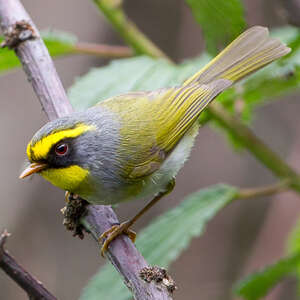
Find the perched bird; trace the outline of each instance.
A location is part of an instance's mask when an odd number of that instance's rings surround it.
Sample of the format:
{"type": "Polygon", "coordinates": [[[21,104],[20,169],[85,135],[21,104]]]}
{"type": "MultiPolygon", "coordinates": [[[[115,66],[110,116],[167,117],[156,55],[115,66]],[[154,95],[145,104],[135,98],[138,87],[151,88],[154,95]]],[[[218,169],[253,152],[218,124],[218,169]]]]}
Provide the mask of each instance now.
{"type": "Polygon", "coordinates": [[[256,26],[247,30],[237,38],[205,67],[186,81],[180,86],[152,91],[128,93],[108,99],[83,112],[75,112],[68,116],[57,119],[48,123],[37,132],[27,146],[27,154],[30,164],[21,174],[20,179],[37,172],[54,185],[79,196],[90,203],[106,205],[136,199],[154,197],[152,201],[131,220],[114,226],[100,237],[105,239],[102,250],[104,252],[112,240],[121,233],[127,233],[133,239],[135,235],[128,229],[141,215],[163,196],[172,190],[174,183],[174,178],[183,165],[189,155],[199,128],[198,118],[201,113],[214,98],[237,81],[277,59],[289,53],[290,49],[274,38],[270,37],[267,28],[256,26]]]}

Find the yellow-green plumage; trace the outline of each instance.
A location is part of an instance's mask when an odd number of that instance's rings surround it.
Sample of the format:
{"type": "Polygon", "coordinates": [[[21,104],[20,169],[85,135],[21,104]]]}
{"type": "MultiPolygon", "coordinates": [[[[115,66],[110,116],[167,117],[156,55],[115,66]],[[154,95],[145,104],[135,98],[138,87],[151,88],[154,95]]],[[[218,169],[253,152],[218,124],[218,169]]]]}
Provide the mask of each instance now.
{"type": "MultiPolygon", "coordinates": [[[[34,153],[36,143],[42,143],[46,140],[49,145],[44,145],[49,149],[55,147],[47,136],[76,127],[77,122],[92,128],[76,137],[71,129],[72,135],[72,145],[77,151],[78,156],[67,161],[68,165],[73,163],[84,169],[88,170],[88,175],[74,187],[69,183],[65,184],[63,177],[72,178],[69,173],[71,168],[63,167],[54,169],[50,164],[47,170],[47,179],[51,178],[52,183],[65,189],[72,188],[71,192],[80,191],[80,195],[90,202],[107,204],[152,195],[162,190],[167,183],[175,176],[188,156],[198,129],[197,120],[200,114],[205,108],[217,95],[237,81],[291,51],[278,40],[269,37],[267,28],[256,26],[243,33],[205,67],[178,87],[162,89],[150,92],[136,92],[118,96],[102,102],[86,112],[72,115],[60,121],[54,121],[48,124],[37,133],[28,147],[31,162],[35,162],[31,157],[40,157],[42,153],[34,153]],[[83,192],[86,186],[90,186],[88,193],[83,192]]],[[[43,153],[43,160],[48,161],[47,154],[43,153]]]]}
{"type": "Polygon", "coordinates": [[[106,107],[116,114],[122,123],[120,133],[122,140],[122,144],[121,151],[125,152],[128,159],[124,161],[124,176],[134,179],[140,178],[149,175],[159,168],[167,156],[174,148],[182,137],[192,125],[198,117],[200,112],[216,94],[217,83],[215,88],[208,86],[190,85],[183,87],[167,89],[151,92],[133,93],[119,96],[101,103],[100,105],[106,107]]]}

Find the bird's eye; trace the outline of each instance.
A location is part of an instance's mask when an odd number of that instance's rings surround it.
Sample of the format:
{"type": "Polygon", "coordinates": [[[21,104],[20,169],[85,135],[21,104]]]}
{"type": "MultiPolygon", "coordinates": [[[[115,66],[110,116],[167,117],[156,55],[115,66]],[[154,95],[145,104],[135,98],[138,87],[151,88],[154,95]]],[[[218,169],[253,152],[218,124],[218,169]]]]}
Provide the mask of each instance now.
{"type": "Polygon", "coordinates": [[[62,143],[58,144],[55,148],[55,152],[58,156],[62,156],[66,154],[68,151],[68,145],[65,143],[62,143]]]}

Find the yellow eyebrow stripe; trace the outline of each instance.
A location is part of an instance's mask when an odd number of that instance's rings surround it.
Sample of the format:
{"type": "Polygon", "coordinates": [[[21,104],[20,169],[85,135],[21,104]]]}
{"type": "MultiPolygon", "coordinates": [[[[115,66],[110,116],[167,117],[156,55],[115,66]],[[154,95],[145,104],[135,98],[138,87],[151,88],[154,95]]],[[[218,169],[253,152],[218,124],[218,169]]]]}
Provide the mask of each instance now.
{"type": "Polygon", "coordinates": [[[96,127],[92,125],[86,125],[81,123],[75,126],[75,128],[67,129],[62,130],[54,132],[46,136],[32,145],[32,141],[28,144],[27,149],[27,155],[29,160],[32,161],[33,157],[36,160],[42,159],[46,159],[49,152],[52,147],[61,140],[67,138],[74,138],[79,136],[85,132],[96,129],[96,127]]]}

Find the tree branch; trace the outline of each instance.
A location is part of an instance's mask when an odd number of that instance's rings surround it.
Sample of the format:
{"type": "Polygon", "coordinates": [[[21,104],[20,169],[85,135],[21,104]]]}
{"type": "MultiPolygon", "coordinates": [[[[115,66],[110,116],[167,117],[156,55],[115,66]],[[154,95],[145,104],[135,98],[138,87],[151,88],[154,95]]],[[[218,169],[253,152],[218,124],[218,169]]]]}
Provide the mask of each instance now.
{"type": "MultiPolygon", "coordinates": [[[[300,194],[300,175],[266,145],[246,126],[236,118],[232,117],[224,108],[222,104],[214,102],[208,107],[208,111],[211,117],[222,125],[224,129],[228,131],[238,139],[257,159],[277,176],[282,179],[292,179],[291,187],[300,194]]],[[[123,12],[120,4],[118,4],[117,9],[115,6],[116,0],[93,0],[102,12],[112,24],[119,33],[128,43],[131,47],[135,49],[139,43],[142,37],[143,41],[149,40],[128,18],[123,12]],[[134,26],[130,33],[130,38],[126,34],[126,28],[129,26],[134,26]]],[[[152,56],[153,57],[158,57],[157,47],[153,48],[153,43],[149,48],[145,42],[143,44],[143,48],[139,48],[140,53],[152,56]]],[[[296,2],[300,0],[292,0],[296,2]]],[[[161,56],[159,57],[165,57],[165,55],[161,56]]]]}
{"type": "Polygon", "coordinates": [[[4,248],[7,238],[9,235],[5,230],[0,236],[0,268],[4,270],[4,272],[18,284],[28,295],[29,299],[38,300],[42,299],[47,300],[57,300],[57,298],[52,295],[42,284],[41,282],[37,280],[31,275],[20,265],[16,261],[4,248]]]}
{"type": "Polygon", "coordinates": [[[134,54],[132,50],[128,47],[124,46],[116,46],[100,44],[96,44],[83,42],[79,42],[74,45],[74,47],[73,52],[79,54],[85,54],[94,55],[107,58],[121,58],[132,57],[134,54]]]}
{"type": "MultiPolygon", "coordinates": [[[[1,27],[6,38],[9,38],[14,49],[21,62],[29,80],[32,84],[35,92],[45,112],[50,120],[63,116],[72,112],[72,108],[64,90],[48,52],[41,38],[37,29],[23,7],[19,0],[0,0],[0,9],[1,27]],[[21,23],[30,25],[29,31],[20,31],[16,30],[21,23]]],[[[131,290],[135,298],[140,300],[161,299],[169,300],[173,298],[166,289],[153,283],[149,284],[140,279],[139,273],[143,268],[148,267],[148,264],[132,243],[128,237],[122,235],[113,241],[109,248],[108,257],[111,262],[117,269],[123,277],[124,281],[131,290]]],[[[84,221],[85,226],[92,232],[95,238],[119,221],[110,206],[89,206],[88,215],[84,221]]]]}

